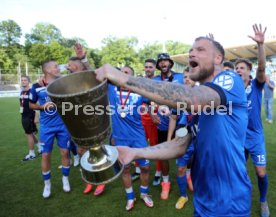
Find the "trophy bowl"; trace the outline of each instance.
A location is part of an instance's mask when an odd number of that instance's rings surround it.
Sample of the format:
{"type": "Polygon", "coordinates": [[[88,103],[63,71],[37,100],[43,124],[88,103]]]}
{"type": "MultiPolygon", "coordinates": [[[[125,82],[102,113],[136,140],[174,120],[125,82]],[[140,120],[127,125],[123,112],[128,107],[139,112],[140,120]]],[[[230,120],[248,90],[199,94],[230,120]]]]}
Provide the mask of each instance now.
{"type": "Polygon", "coordinates": [[[118,152],[116,148],[112,146],[103,144],[110,135],[110,112],[107,91],[107,81],[101,82],[97,81],[94,71],[85,71],[83,72],[73,73],[57,79],[47,86],[47,91],[48,95],[57,108],[57,111],[61,117],[69,132],[73,141],[79,146],[88,150],[83,155],[80,162],[81,166],[81,175],[85,182],[96,185],[108,183],[119,177],[123,170],[123,166],[118,160],[118,152]]]}

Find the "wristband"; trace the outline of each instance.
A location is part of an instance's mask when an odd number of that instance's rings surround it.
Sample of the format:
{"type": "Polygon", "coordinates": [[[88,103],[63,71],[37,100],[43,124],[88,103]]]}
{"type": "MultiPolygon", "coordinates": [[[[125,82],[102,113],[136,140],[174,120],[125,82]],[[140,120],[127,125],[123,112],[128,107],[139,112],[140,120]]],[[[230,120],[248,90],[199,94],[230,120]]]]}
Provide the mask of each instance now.
{"type": "Polygon", "coordinates": [[[188,133],[188,131],[185,127],[181,127],[183,128],[179,128],[176,132],[176,134],[175,132],[176,137],[181,138],[185,137],[188,133]]]}
{"type": "Polygon", "coordinates": [[[81,59],[81,62],[84,63],[88,62],[88,61],[87,57],[83,57],[85,58],[81,59]]]}

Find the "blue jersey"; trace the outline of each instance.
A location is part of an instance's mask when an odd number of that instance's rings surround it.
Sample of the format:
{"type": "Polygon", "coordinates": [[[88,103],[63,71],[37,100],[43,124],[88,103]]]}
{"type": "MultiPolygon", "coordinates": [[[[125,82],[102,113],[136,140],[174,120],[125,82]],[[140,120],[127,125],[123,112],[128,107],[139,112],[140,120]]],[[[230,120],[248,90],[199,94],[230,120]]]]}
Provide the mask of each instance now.
{"type": "MultiPolygon", "coordinates": [[[[166,77],[164,78],[160,75],[157,76],[152,79],[158,81],[163,81],[176,83],[183,84],[183,75],[182,73],[178,73],[172,72],[172,75],[170,77],[166,77]]],[[[161,123],[158,125],[157,126],[158,130],[162,131],[166,131],[168,130],[169,120],[169,116],[165,116],[158,113],[159,118],[160,116],[161,123]]]]}
{"type": "MultiPolygon", "coordinates": [[[[65,125],[64,124],[55,107],[48,111],[41,110],[40,113],[40,123],[41,127],[49,127],[61,125],[65,125]]],[[[39,102],[39,105],[43,105],[48,102],[52,102],[51,101],[48,95],[47,96],[46,87],[41,86],[37,83],[36,83],[32,86],[30,94],[30,102],[35,103],[39,102]]]]}
{"type": "Polygon", "coordinates": [[[247,100],[248,106],[248,125],[247,130],[245,147],[250,149],[251,143],[252,145],[259,144],[263,145],[264,138],[261,117],[261,113],[262,93],[265,82],[264,83],[260,83],[255,79],[253,79],[249,84],[246,89],[247,100]]]}
{"type": "Polygon", "coordinates": [[[202,217],[213,216],[227,217],[234,216],[244,217],[250,215],[251,203],[251,185],[250,180],[247,174],[246,163],[244,153],[244,145],[248,120],[246,97],[244,89],[243,81],[237,73],[229,71],[223,71],[215,76],[214,81],[204,84],[217,91],[220,96],[222,105],[224,109],[220,110],[217,108],[213,114],[201,113],[198,117],[197,136],[194,142],[195,149],[194,154],[194,161],[192,167],[192,178],[195,190],[194,195],[194,201],[195,213],[202,217]]]}
{"type": "Polygon", "coordinates": [[[121,91],[122,99],[121,101],[120,96],[120,88],[116,86],[109,84],[108,87],[108,91],[109,101],[113,111],[112,114],[112,131],[114,139],[129,140],[138,140],[145,139],[145,134],[143,125],[142,125],[140,112],[144,98],[136,93],[130,92],[128,97],[128,91],[121,91]],[[127,115],[125,117],[121,117],[122,112],[127,115]],[[125,103],[124,108],[121,108],[122,103],[125,103]]]}

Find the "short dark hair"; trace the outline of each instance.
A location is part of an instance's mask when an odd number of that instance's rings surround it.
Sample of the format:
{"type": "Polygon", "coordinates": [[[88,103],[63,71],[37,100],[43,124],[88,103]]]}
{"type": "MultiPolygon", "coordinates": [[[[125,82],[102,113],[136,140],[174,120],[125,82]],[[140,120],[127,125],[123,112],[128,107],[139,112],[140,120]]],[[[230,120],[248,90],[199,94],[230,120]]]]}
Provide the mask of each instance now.
{"type": "Polygon", "coordinates": [[[133,73],[134,76],[135,72],[134,69],[130,66],[128,65],[126,65],[123,67],[122,68],[126,67],[130,69],[133,73]]]}
{"type": "Polygon", "coordinates": [[[189,72],[189,66],[187,66],[184,70],[184,72],[189,72]]]}
{"type": "Polygon", "coordinates": [[[218,42],[208,37],[202,36],[197,38],[196,37],[195,41],[204,40],[202,39],[210,41],[213,45],[219,52],[222,56],[222,60],[221,64],[224,60],[225,56],[225,52],[223,46],[218,42]]]}
{"type": "Polygon", "coordinates": [[[229,61],[225,61],[224,63],[223,61],[223,67],[228,67],[234,70],[235,67],[233,63],[229,61]]]}
{"type": "Polygon", "coordinates": [[[251,71],[252,70],[252,66],[253,66],[251,61],[247,59],[243,58],[240,58],[236,60],[235,65],[236,67],[237,65],[237,64],[241,63],[245,63],[250,70],[251,71]]]}
{"type": "Polygon", "coordinates": [[[153,64],[156,65],[156,61],[154,59],[150,58],[148,59],[147,60],[146,58],[145,63],[149,63],[148,62],[153,64]]]}
{"type": "Polygon", "coordinates": [[[26,75],[22,75],[21,78],[27,78],[28,82],[30,82],[30,77],[26,75]]]}

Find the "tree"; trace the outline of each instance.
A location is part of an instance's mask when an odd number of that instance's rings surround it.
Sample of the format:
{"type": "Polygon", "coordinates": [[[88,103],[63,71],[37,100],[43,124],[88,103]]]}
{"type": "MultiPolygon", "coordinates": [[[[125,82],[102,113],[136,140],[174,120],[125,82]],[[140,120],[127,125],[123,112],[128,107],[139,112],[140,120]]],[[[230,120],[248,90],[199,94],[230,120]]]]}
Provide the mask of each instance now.
{"type": "Polygon", "coordinates": [[[172,55],[181,54],[187,53],[191,47],[191,45],[185,44],[180,42],[174,41],[173,41],[169,40],[171,41],[166,41],[165,45],[167,50],[167,54],[168,52],[172,57],[172,55]]]}
{"type": "Polygon", "coordinates": [[[148,43],[144,44],[144,47],[140,49],[138,53],[140,61],[140,62],[144,63],[145,60],[151,58],[156,60],[158,55],[158,54],[162,52],[162,44],[157,42],[155,42],[152,44],[148,43]]]}
{"type": "Polygon", "coordinates": [[[118,38],[110,36],[110,37],[103,39],[102,42],[104,45],[101,52],[102,59],[101,60],[101,64],[109,63],[115,66],[121,67],[125,65],[132,65],[132,66],[139,62],[137,52],[136,54],[135,47],[137,46],[138,42],[137,38],[133,37],[127,38],[118,38]]]}
{"type": "MultiPolygon", "coordinates": [[[[49,46],[50,55],[50,59],[57,61],[57,63],[62,64],[63,64],[67,63],[69,59],[72,55],[74,50],[66,48],[61,45],[57,42],[51,42],[49,46]]],[[[47,60],[46,58],[44,61],[47,60]]]]}
{"type": "Polygon", "coordinates": [[[12,68],[13,63],[11,59],[9,58],[4,49],[0,48],[0,69],[5,69],[12,68]]]}
{"type": "Polygon", "coordinates": [[[31,63],[36,67],[41,67],[41,65],[44,61],[52,59],[51,58],[51,54],[49,46],[39,43],[35,43],[37,44],[32,45],[29,51],[29,55],[31,63]]]}
{"type": "Polygon", "coordinates": [[[61,42],[63,38],[60,31],[57,27],[52,24],[46,23],[37,23],[33,29],[32,29],[30,34],[26,34],[25,37],[26,39],[25,44],[27,45],[37,43],[45,44],[49,44],[54,41],[61,42]]]}
{"type": "Polygon", "coordinates": [[[57,42],[53,42],[48,45],[46,44],[37,43],[31,46],[29,53],[30,60],[32,64],[36,67],[40,67],[43,62],[49,60],[55,60],[57,63],[62,64],[67,63],[69,59],[72,55],[73,53],[73,49],[65,48],[57,42]]]}
{"type": "Polygon", "coordinates": [[[90,49],[90,51],[88,53],[88,57],[90,62],[93,67],[98,68],[101,66],[101,58],[102,60],[101,51],[98,49],[90,49]],[[91,58],[92,60],[94,62],[91,62],[91,58]]]}
{"type": "Polygon", "coordinates": [[[61,42],[61,46],[62,44],[63,46],[68,48],[72,48],[77,42],[81,44],[82,46],[87,48],[88,46],[85,40],[81,38],[75,37],[71,38],[62,38],[61,42]]]}
{"type": "Polygon", "coordinates": [[[0,43],[1,47],[10,47],[19,44],[20,39],[22,34],[21,29],[21,28],[15,21],[11,20],[6,20],[8,21],[2,21],[0,24],[0,43]]]}

